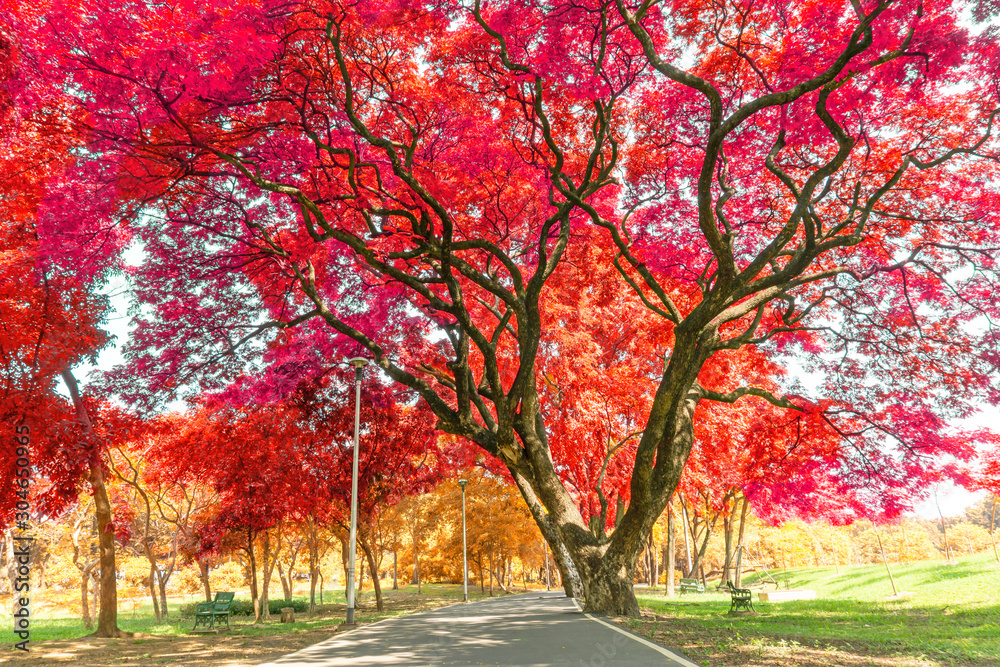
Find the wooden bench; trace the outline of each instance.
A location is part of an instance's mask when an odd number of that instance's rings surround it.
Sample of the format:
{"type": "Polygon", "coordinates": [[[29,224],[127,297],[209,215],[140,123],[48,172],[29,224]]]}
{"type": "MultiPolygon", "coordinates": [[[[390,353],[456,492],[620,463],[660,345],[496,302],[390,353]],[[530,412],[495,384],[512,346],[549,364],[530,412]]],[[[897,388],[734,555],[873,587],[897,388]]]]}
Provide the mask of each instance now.
{"type": "Polygon", "coordinates": [[[693,578],[681,578],[679,587],[680,593],[695,592],[702,593],[706,590],[704,584],[697,579],[693,578]]]}
{"type": "Polygon", "coordinates": [[[727,581],[726,584],[731,595],[731,602],[730,613],[741,611],[752,612],[756,613],[752,603],[752,590],[744,588],[736,588],[732,583],[727,581]]]}
{"type": "Polygon", "coordinates": [[[229,592],[217,592],[212,602],[203,602],[196,605],[194,614],[195,620],[195,625],[191,632],[214,632],[218,623],[224,618],[226,629],[229,629],[229,619],[235,593],[229,592]],[[201,625],[202,629],[198,630],[201,625]]]}

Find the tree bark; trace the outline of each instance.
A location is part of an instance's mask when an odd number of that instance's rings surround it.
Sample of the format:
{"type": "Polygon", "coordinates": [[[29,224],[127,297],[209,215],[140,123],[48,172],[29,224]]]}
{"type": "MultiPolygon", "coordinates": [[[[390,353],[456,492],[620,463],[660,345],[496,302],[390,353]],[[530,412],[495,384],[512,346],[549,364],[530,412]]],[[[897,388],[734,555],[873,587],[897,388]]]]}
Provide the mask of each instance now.
{"type": "Polygon", "coordinates": [[[250,577],[251,593],[251,597],[254,610],[254,624],[260,623],[261,617],[261,608],[258,583],[256,558],[254,548],[254,543],[255,535],[253,529],[248,527],[247,530],[247,543],[245,548],[248,558],[248,565],[250,577]]]}
{"type": "Polygon", "coordinates": [[[744,495],[743,499],[737,544],[738,553],[737,558],[735,580],[735,586],[738,588],[742,587],[742,560],[744,545],[746,518],[748,510],[748,500],[744,495]]]}
{"type": "Polygon", "coordinates": [[[154,615],[157,622],[162,621],[162,617],[159,604],[156,587],[157,572],[154,564],[151,563],[148,578],[148,588],[151,598],[154,611],[154,615]]]}
{"type": "Polygon", "coordinates": [[[99,445],[94,441],[93,426],[79,392],[78,384],[70,369],[66,368],[60,371],[70,393],[78,421],[82,428],[82,439],[89,452],[89,480],[93,489],[98,530],[100,573],[101,578],[100,595],[100,607],[97,628],[92,636],[113,638],[133,636],[120,630],[117,625],[116,561],[114,527],[111,505],[107,493],[104,480],[102,456],[99,445]]]}
{"type": "Polygon", "coordinates": [[[282,547],[282,537],[279,530],[273,549],[271,547],[272,542],[270,530],[264,530],[264,548],[263,580],[261,590],[261,620],[269,620],[270,616],[269,605],[269,589],[270,581],[282,547]]]}
{"type": "Polygon", "coordinates": [[[318,577],[319,565],[319,539],[314,517],[310,514],[307,519],[307,534],[309,553],[310,591],[309,614],[312,615],[316,613],[316,585],[318,577]]]}
{"type": "Polygon", "coordinates": [[[358,541],[364,553],[372,576],[373,587],[376,598],[376,607],[378,612],[382,612],[384,608],[381,587],[377,567],[372,549],[362,540],[358,541]]]}
{"type": "Polygon", "coordinates": [[[209,567],[207,562],[202,558],[198,558],[197,562],[199,570],[199,576],[202,582],[206,601],[211,602],[213,598],[211,592],[209,576],[209,567]]]}
{"type": "Polygon", "coordinates": [[[675,589],[676,549],[676,542],[675,519],[672,504],[668,504],[667,511],[667,533],[668,537],[666,551],[666,580],[665,584],[666,588],[666,596],[671,598],[675,596],[675,589]]]}

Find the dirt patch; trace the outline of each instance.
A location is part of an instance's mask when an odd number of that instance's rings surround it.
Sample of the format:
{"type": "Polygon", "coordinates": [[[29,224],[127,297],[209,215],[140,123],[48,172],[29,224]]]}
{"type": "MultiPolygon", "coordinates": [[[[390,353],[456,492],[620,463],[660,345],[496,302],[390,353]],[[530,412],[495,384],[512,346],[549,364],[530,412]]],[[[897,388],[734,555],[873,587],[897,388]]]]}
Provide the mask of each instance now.
{"type": "MultiPolygon", "coordinates": [[[[80,638],[29,643],[29,652],[16,651],[4,646],[0,655],[0,664],[33,666],[64,666],[71,663],[76,667],[111,667],[119,665],[149,665],[172,664],[194,667],[248,667],[273,660],[281,656],[304,648],[350,630],[341,626],[346,611],[343,605],[328,605],[314,617],[298,613],[294,630],[279,633],[277,617],[266,623],[264,633],[270,626],[277,634],[261,634],[262,628],[249,625],[234,625],[230,631],[208,634],[170,636],[139,634],[127,639],[80,638]]],[[[455,597],[407,594],[386,597],[386,611],[380,616],[370,609],[359,610],[356,619],[361,626],[391,616],[437,608],[456,603],[455,597]]]]}

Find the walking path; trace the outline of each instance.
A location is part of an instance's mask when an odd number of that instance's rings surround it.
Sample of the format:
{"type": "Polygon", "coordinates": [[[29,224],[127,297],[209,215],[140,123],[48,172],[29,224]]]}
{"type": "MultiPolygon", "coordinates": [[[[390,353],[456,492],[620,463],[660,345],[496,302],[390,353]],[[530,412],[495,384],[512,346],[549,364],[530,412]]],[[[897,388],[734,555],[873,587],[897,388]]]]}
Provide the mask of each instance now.
{"type": "Polygon", "coordinates": [[[525,594],[450,606],[436,610],[389,619],[342,634],[259,667],[327,667],[461,665],[498,665],[525,666],[586,665],[592,667],[644,667],[655,665],[674,667],[698,667],[681,655],[632,634],[604,620],[581,612],[575,601],[559,592],[543,593],[534,592],[525,594]]]}

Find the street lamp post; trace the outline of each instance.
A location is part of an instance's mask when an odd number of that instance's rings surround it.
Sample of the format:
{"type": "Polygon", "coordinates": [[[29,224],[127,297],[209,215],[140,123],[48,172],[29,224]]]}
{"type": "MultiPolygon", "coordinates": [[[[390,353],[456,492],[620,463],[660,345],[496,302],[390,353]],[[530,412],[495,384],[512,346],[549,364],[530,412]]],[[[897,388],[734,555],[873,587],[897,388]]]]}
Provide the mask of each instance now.
{"type": "Polygon", "coordinates": [[[463,602],[468,602],[468,574],[467,557],[466,534],[466,518],[465,495],[465,488],[468,482],[466,479],[460,479],[458,482],[462,490],[462,519],[463,541],[463,602]]]}
{"type": "Polygon", "coordinates": [[[349,551],[347,591],[347,613],[346,624],[354,626],[355,596],[355,570],[358,492],[359,444],[360,405],[362,369],[369,361],[361,356],[347,360],[355,369],[356,393],[356,403],[354,429],[351,508],[351,517],[349,537],[349,551]]]}

